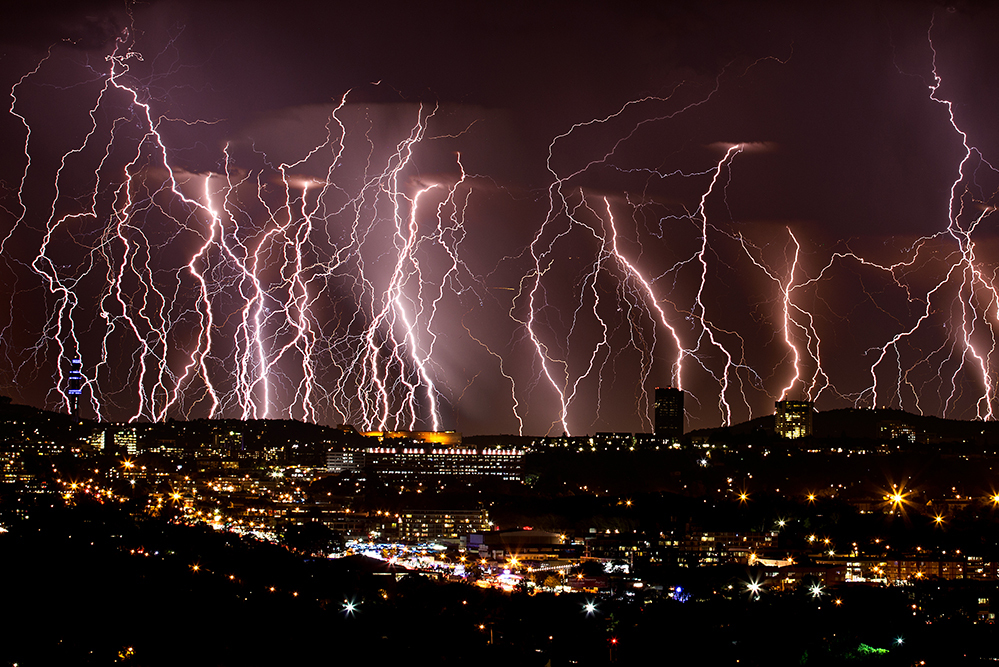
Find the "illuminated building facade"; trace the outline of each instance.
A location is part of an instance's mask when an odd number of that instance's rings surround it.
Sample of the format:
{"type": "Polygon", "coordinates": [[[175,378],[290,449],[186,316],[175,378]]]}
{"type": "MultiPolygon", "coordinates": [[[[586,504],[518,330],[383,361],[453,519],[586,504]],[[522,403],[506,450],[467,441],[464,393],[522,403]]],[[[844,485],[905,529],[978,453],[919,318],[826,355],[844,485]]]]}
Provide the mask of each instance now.
{"type": "MultiPolygon", "coordinates": [[[[366,512],[339,511],[331,508],[323,508],[318,520],[331,530],[343,536],[367,536],[372,528],[379,528],[384,531],[384,524],[381,520],[377,521],[366,512]]],[[[395,521],[394,517],[390,517],[386,511],[384,521],[386,522],[395,521]]]]}
{"type": "Polygon", "coordinates": [[[649,557],[652,545],[646,540],[644,535],[626,532],[624,533],[598,533],[583,538],[586,557],[598,559],[605,562],[612,561],[619,563],[627,563],[629,572],[637,562],[649,562],[649,557]]]}
{"type": "Polygon", "coordinates": [[[621,452],[650,451],[671,448],[678,448],[680,444],[680,437],[662,435],[651,433],[639,433],[599,432],[593,435],[545,437],[535,438],[530,444],[531,448],[542,451],[549,450],[553,451],[557,450],[582,453],[587,452],[621,452]]]}
{"type": "Polygon", "coordinates": [[[138,444],[137,429],[133,426],[122,426],[115,429],[113,435],[113,440],[116,451],[121,455],[125,455],[134,456],[138,454],[138,444]]]}
{"type": "Polygon", "coordinates": [[[909,553],[890,559],[884,558],[847,556],[816,559],[818,565],[838,565],[846,567],[845,582],[872,582],[890,585],[906,585],[916,581],[928,579],[940,580],[971,579],[994,580],[997,574],[997,564],[992,562],[973,561],[965,557],[957,556],[950,558],[943,556],[922,555],[909,553]]]}
{"type": "Polygon", "coordinates": [[[784,400],[775,402],[775,433],[781,437],[792,439],[812,436],[812,417],[814,410],[814,404],[810,401],[784,400]]]}
{"type": "Polygon", "coordinates": [[[682,438],[684,430],[684,394],[683,390],[671,387],[657,387],[655,391],[654,412],[653,419],[655,436],[668,438],[673,441],[678,441],[682,438]]]}
{"type": "Polygon", "coordinates": [[[463,536],[489,530],[490,523],[486,509],[462,510],[455,509],[425,510],[406,509],[400,512],[398,525],[400,538],[406,541],[420,542],[435,539],[451,539],[456,540],[463,536]]]}
{"type": "Polygon", "coordinates": [[[747,563],[756,557],[776,547],[778,535],[777,531],[768,531],[760,533],[748,532],[724,532],[692,530],[680,543],[680,562],[682,566],[693,567],[731,563],[747,563]]]}
{"type": "Polygon", "coordinates": [[[491,530],[469,534],[465,549],[470,555],[498,560],[514,557],[521,560],[542,561],[581,555],[581,545],[574,544],[564,534],[530,529],[491,530]]]}
{"type": "Polygon", "coordinates": [[[20,481],[27,481],[31,478],[24,469],[23,460],[18,451],[11,450],[0,451],[0,482],[8,483],[20,481]]]}
{"type": "Polygon", "coordinates": [[[879,423],[879,428],[882,439],[889,440],[903,440],[911,443],[915,443],[917,439],[916,429],[902,421],[886,420],[879,423]]]}
{"type": "Polygon", "coordinates": [[[244,448],[243,441],[243,436],[241,432],[229,429],[225,429],[215,432],[214,437],[215,451],[220,455],[228,455],[230,456],[237,455],[242,452],[244,448]]]}
{"type": "Polygon", "coordinates": [[[106,432],[102,429],[96,429],[87,439],[88,444],[95,452],[104,452],[106,445],[106,432]]]}
{"type": "Polygon", "coordinates": [[[420,443],[409,442],[390,447],[370,447],[364,450],[365,468],[377,474],[386,482],[393,486],[401,484],[434,484],[458,481],[478,481],[489,479],[520,482],[524,451],[513,449],[481,449],[454,447],[430,447],[420,443]]]}
{"type": "Polygon", "coordinates": [[[326,455],[326,471],[336,474],[349,470],[360,470],[364,464],[364,455],[362,452],[347,450],[338,451],[330,449],[326,455]]]}

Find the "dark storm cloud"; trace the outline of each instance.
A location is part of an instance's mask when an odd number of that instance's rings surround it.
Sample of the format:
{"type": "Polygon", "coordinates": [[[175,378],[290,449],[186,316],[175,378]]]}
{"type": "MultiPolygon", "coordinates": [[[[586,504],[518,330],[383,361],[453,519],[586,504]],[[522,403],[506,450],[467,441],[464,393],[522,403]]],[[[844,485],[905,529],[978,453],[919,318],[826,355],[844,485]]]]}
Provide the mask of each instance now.
{"type": "Polygon", "coordinates": [[[104,0],[83,0],[79,2],[52,2],[20,3],[16,9],[9,8],[4,20],[0,24],[0,43],[18,45],[33,48],[45,48],[57,42],[63,42],[81,50],[97,50],[105,47],[113,41],[128,22],[124,3],[104,0]]]}

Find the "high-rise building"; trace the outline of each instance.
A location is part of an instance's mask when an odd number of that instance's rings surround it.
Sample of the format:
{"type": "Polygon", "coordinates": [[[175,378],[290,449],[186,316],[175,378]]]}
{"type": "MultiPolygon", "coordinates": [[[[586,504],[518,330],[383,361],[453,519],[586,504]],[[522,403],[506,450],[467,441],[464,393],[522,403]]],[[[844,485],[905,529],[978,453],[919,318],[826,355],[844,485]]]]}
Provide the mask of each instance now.
{"type": "Polygon", "coordinates": [[[684,393],[681,389],[670,387],[657,387],[655,391],[654,414],[653,419],[655,435],[676,440],[682,438],[684,430],[684,393]]]}
{"type": "Polygon", "coordinates": [[[82,360],[79,358],[73,358],[70,363],[70,370],[68,376],[68,389],[67,393],[70,401],[70,413],[75,419],[79,419],[79,399],[82,393],[82,383],[83,379],[82,372],[82,360]]]}
{"type": "Polygon", "coordinates": [[[814,409],[814,404],[810,401],[785,400],[775,402],[775,432],[781,437],[791,439],[812,436],[812,416],[814,409]]]}

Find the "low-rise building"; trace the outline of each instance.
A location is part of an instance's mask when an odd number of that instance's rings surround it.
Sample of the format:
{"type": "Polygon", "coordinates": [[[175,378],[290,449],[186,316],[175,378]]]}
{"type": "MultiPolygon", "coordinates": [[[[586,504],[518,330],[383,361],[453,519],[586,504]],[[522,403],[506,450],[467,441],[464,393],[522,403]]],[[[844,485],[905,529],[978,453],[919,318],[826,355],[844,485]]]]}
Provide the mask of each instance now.
{"type": "Polygon", "coordinates": [[[405,541],[420,542],[439,539],[450,540],[457,540],[464,536],[488,530],[490,525],[487,510],[481,508],[477,509],[407,509],[400,512],[398,519],[399,537],[405,541]]]}

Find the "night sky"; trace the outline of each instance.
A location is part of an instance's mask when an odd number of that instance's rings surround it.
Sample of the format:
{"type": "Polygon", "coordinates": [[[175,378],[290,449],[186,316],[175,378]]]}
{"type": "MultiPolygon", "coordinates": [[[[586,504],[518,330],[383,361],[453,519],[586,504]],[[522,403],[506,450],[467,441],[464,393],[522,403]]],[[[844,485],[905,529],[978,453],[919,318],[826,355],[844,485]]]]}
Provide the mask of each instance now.
{"type": "Polygon", "coordinates": [[[961,419],[992,419],[999,409],[998,245],[991,214],[999,188],[999,66],[999,11],[983,3],[702,3],[365,3],[347,8],[305,3],[152,2],[31,6],[0,27],[0,66],[11,110],[1,115],[0,285],[11,309],[0,309],[0,391],[23,403],[64,410],[68,358],[82,357],[86,379],[81,414],[112,420],[217,417],[286,417],[365,428],[451,428],[469,434],[646,431],[653,387],[680,384],[687,392],[688,430],[768,415],[779,398],[813,398],[818,408],[887,406],[961,419]]]}

